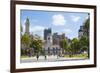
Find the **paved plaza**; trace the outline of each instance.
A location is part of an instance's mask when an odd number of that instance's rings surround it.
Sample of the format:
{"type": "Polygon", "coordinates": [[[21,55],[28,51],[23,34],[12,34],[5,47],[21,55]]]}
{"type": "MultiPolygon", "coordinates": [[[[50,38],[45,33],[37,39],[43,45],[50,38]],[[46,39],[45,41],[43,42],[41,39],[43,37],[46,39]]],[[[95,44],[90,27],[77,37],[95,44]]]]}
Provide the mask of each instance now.
{"type": "Polygon", "coordinates": [[[54,62],[58,61],[56,62],[61,61],[69,61],[82,60],[86,60],[86,58],[82,59],[84,58],[68,58],[55,56],[47,56],[45,59],[45,56],[39,56],[38,61],[36,57],[23,58],[21,58],[20,62],[23,63],[38,62],[54,62]]]}

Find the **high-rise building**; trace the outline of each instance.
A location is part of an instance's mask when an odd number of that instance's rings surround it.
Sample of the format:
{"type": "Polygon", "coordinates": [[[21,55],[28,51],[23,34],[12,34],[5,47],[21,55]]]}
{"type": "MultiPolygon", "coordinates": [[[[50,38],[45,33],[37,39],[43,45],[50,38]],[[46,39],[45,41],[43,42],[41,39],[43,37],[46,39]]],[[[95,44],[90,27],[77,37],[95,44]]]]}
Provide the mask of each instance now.
{"type": "Polygon", "coordinates": [[[30,24],[28,16],[26,19],[25,26],[25,33],[30,34],[29,29],[30,24]]]}
{"type": "Polygon", "coordinates": [[[59,37],[58,33],[54,33],[53,36],[53,45],[59,45],[60,38],[59,37]]]}
{"type": "Polygon", "coordinates": [[[87,27],[86,29],[85,25],[84,23],[81,27],[80,25],[80,28],[78,32],[78,36],[79,40],[82,36],[86,36],[89,37],[89,28],[87,31],[87,27]]]}
{"type": "Polygon", "coordinates": [[[54,33],[53,36],[53,45],[59,45],[61,40],[65,38],[65,34],[64,33],[60,35],[58,33],[54,33]]]}
{"type": "Polygon", "coordinates": [[[80,28],[78,32],[78,38],[81,38],[84,34],[84,26],[80,26],[80,28]]]}
{"type": "Polygon", "coordinates": [[[82,26],[80,26],[80,28],[78,32],[78,36],[79,40],[82,36],[86,36],[89,37],[89,32],[90,20],[90,14],[88,14],[88,16],[84,22],[82,26]]]}
{"type": "Polygon", "coordinates": [[[45,29],[44,32],[44,40],[48,40],[47,39],[48,34],[49,34],[53,33],[51,32],[51,28],[47,28],[49,29],[45,29]]]}
{"type": "Polygon", "coordinates": [[[63,52],[62,48],[60,48],[60,41],[65,38],[65,34],[64,33],[60,35],[57,33],[53,33],[53,36],[52,33],[51,28],[47,28],[49,29],[45,29],[44,32],[44,44],[45,54],[50,55],[61,55],[63,52]]]}
{"type": "Polygon", "coordinates": [[[44,32],[44,40],[45,42],[44,43],[45,53],[49,55],[51,54],[52,46],[52,35],[51,28],[47,28],[49,29],[45,29],[44,32]]]}

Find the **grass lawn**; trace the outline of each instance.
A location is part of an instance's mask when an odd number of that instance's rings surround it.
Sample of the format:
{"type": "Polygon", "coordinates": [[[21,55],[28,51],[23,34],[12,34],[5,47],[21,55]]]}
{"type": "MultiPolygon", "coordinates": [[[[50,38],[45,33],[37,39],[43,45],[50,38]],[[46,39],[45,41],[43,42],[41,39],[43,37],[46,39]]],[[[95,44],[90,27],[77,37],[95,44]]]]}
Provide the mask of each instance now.
{"type": "Polygon", "coordinates": [[[29,56],[21,56],[21,58],[29,58],[29,56]]]}
{"type": "Polygon", "coordinates": [[[88,54],[76,54],[78,55],[74,55],[70,57],[69,55],[65,55],[64,57],[69,58],[88,58],[88,54]]]}

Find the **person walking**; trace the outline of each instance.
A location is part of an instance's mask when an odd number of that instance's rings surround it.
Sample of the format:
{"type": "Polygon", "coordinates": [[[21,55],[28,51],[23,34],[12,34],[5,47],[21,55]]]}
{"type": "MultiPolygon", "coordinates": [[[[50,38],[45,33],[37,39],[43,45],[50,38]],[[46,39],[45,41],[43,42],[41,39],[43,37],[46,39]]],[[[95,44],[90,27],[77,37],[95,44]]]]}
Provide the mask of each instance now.
{"type": "Polygon", "coordinates": [[[46,61],[47,57],[45,54],[45,59],[46,61]]]}
{"type": "Polygon", "coordinates": [[[37,58],[37,62],[39,58],[39,57],[38,53],[37,56],[36,55],[37,58]]]}

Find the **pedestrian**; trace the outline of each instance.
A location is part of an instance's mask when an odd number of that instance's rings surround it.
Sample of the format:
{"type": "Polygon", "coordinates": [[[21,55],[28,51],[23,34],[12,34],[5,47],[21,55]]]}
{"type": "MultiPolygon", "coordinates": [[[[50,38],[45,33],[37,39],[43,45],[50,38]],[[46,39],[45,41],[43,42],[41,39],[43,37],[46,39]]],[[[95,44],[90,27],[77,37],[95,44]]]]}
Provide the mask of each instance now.
{"type": "Polygon", "coordinates": [[[37,61],[39,57],[38,53],[36,57],[37,57],[37,61]]]}
{"type": "Polygon", "coordinates": [[[45,59],[46,61],[47,57],[45,54],[45,59]]]}

